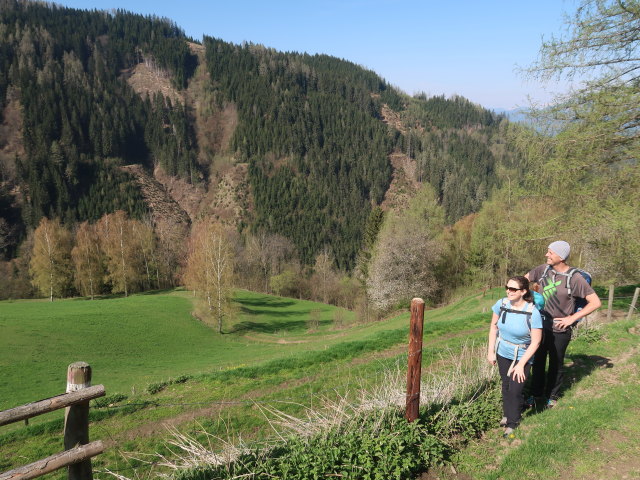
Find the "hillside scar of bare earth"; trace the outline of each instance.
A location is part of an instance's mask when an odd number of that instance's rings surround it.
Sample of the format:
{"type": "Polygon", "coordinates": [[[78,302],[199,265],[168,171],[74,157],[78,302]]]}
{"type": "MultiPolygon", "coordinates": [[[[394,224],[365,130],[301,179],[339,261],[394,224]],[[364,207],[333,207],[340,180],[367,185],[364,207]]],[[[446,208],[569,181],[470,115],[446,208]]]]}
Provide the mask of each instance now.
{"type": "Polygon", "coordinates": [[[147,96],[152,98],[154,93],[160,92],[166,97],[170,98],[173,104],[179,103],[184,105],[184,99],[171,84],[169,73],[164,70],[159,68],[155,68],[151,65],[147,63],[139,63],[133,67],[122,71],[121,73],[133,90],[143,98],[147,96]]]}

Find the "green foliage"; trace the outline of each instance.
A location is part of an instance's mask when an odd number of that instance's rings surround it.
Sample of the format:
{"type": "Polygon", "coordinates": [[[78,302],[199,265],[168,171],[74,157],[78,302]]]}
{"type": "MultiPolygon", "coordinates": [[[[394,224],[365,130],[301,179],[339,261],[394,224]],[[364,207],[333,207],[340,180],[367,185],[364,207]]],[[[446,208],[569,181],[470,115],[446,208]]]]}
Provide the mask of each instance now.
{"type": "Polygon", "coordinates": [[[345,431],[338,429],[329,433],[306,440],[297,438],[291,439],[285,446],[274,449],[268,458],[263,459],[261,452],[241,456],[233,465],[207,470],[203,472],[181,474],[177,478],[184,480],[229,478],[229,474],[240,475],[252,472],[256,478],[271,478],[275,476],[280,478],[295,479],[323,478],[327,476],[339,476],[346,479],[398,479],[411,478],[429,465],[437,463],[443,459],[445,446],[427,433],[418,422],[410,423],[400,420],[385,428],[376,428],[371,425],[364,425],[358,430],[345,431]]]}
{"type": "Polygon", "coordinates": [[[119,403],[127,399],[128,397],[127,395],[120,393],[115,394],[106,396],[98,398],[93,400],[91,406],[97,408],[102,408],[107,407],[111,405],[119,403]]]}
{"type": "Polygon", "coordinates": [[[454,96],[448,100],[444,95],[429,97],[423,93],[414,96],[415,101],[409,103],[408,113],[414,121],[426,127],[435,127],[442,130],[447,129],[477,126],[492,126],[499,123],[505,117],[496,114],[460,96],[454,96]]]}
{"type": "Polygon", "coordinates": [[[149,384],[146,389],[147,393],[152,395],[160,392],[170,385],[180,384],[186,382],[193,377],[189,375],[180,375],[174,379],[170,379],[165,381],[157,382],[149,384]]]}
{"type": "Polygon", "coordinates": [[[256,478],[270,478],[305,479],[332,476],[356,480],[411,479],[428,468],[442,463],[451,456],[452,452],[467,441],[476,438],[496,421],[500,398],[497,386],[493,385],[473,401],[437,407],[433,406],[428,410],[423,409],[419,419],[410,423],[405,420],[402,412],[396,409],[379,410],[350,418],[340,425],[306,438],[298,436],[288,438],[273,447],[265,448],[256,447],[229,464],[199,468],[180,472],[176,478],[182,480],[220,479],[251,474],[256,478]],[[439,409],[434,416],[434,408],[439,409]]]}
{"type": "Polygon", "coordinates": [[[577,258],[573,251],[586,252],[590,258],[588,268],[606,282],[637,282],[640,266],[640,234],[637,226],[640,221],[637,205],[640,200],[640,171],[637,160],[640,150],[638,69],[637,36],[640,31],[640,11],[637,1],[621,2],[610,0],[580,1],[574,16],[566,17],[566,35],[552,38],[542,45],[539,60],[529,68],[530,76],[544,80],[552,78],[572,78],[577,74],[585,80],[570,94],[557,98],[554,105],[534,112],[543,131],[531,132],[521,131],[517,137],[529,167],[525,186],[527,195],[537,195],[539,204],[553,204],[555,212],[561,212],[561,225],[551,222],[540,225],[539,237],[554,231],[572,244],[572,257],[577,258]]]}

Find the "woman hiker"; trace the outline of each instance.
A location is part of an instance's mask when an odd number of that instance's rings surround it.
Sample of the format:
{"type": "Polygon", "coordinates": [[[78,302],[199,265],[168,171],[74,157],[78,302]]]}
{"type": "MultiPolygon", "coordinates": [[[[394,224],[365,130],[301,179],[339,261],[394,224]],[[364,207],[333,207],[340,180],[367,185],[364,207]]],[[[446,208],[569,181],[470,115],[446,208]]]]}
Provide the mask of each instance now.
{"type": "Polygon", "coordinates": [[[493,312],[488,341],[487,361],[492,365],[498,365],[502,383],[503,415],[500,425],[505,427],[504,436],[509,436],[519,426],[524,403],[523,386],[529,375],[534,353],[539,346],[542,338],[542,317],[533,302],[533,296],[529,288],[529,280],[522,276],[515,276],[508,280],[506,286],[506,298],[499,300],[492,308],[493,312]]]}

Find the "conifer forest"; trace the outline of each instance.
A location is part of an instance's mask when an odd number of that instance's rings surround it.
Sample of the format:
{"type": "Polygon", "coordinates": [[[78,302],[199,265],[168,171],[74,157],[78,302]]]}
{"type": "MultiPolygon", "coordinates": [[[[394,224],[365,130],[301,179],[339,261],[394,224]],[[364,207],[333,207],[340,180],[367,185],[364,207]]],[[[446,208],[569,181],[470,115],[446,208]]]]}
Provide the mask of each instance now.
{"type": "MultiPolygon", "coordinates": [[[[549,239],[562,238],[572,243],[576,259],[603,281],[637,281],[640,268],[638,196],[637,78],[607,73],[555,107],[533,112],[538,126],[515,123],[462,97],[406,95],[372,71],[334,56],[279,51],[255,43],[232,44],[216,37],[188,38],[172,20],[122,11],[77,10],[43,2],[0,0],[0,298],[87,296],[183,286],[214,296],[233,287],[324,301],[353,309],[365,317],[380,315],[419,295],[434,304],[444,301],[458,288],[493,286],[542,262],[549,239]],[[224,285],[208,285],[196,269],[224,255],[224,285]]],[[[551,43],[543,45],[541,60],[528,72],[534,78],[566,69],[568,52],[551,43]]],[[[638,12],[618,10],[630,30],[638,32],[638,12]]],[[[577,25],[574,35],[590,36],[577,25]]]]}

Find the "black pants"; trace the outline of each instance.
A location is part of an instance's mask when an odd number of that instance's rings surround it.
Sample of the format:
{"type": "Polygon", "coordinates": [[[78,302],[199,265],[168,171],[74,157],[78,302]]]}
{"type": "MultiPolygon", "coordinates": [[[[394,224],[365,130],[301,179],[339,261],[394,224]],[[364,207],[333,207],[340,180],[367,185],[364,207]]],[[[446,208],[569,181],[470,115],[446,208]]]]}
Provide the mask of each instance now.
{"type": "Polygon", "coordinates": [[[567,348],[571,338],[571,329],[564,332],[555,332],[545,329],[542,343],[535,353],[532,373],[531,394],[536,397],[544,397],[556,400],[562,386],[564,374],[564,359],[567,348]],[[548,370],[545,377],[545,368],[548,356],[549,362],[548,370]]]}
{"type": "MultiPolygon", "coordinates": [[[[524,403],[524,399],[523,390],[525,382],[520,383],[514,380],[511,375],[507,375],[508,370],[513,361],[497,354],[497,361],[502,383],[503,414],[507,419],[507,427],[515,428],[519,425],[524,403]]],[[[530,366],[527,364],[524,369],[525,379],[529,376],[530,366]]]]}

